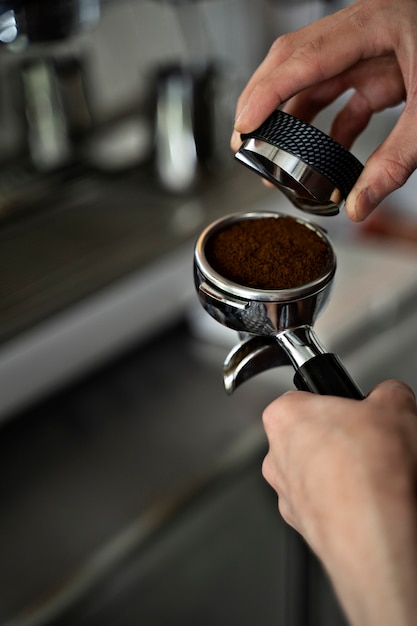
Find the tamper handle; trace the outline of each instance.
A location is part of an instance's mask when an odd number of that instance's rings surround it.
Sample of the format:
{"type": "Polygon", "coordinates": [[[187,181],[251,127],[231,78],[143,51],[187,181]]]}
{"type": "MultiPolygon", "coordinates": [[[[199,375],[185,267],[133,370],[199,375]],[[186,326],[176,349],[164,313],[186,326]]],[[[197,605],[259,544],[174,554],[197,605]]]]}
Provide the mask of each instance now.
{"type": "Polygon", "coordinates": [[[353,380],[345,369],[338,357],[334,354],[328,353],[324,353],[313,357],[298,368],[294,377],[294,383],[298,390],[308,391],[322,395],[332,395],[342,397],[357,399],[364,399],[365,395],[353,380]]]}

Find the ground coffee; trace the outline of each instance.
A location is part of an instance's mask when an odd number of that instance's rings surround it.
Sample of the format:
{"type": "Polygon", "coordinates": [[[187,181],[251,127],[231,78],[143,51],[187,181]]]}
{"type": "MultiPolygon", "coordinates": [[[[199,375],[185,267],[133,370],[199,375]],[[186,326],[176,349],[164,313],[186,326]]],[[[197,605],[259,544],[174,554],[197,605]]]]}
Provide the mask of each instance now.
{"type": "Polygon", "coordinates": [[[263,217],[238,221],[213,234],[208,240],[205,251],[207,259],[212,268],[225,278],[243,286],[259,289],[273,290],[286,289],[301,286],[319,277],[325,270],[331,255],[328,244],[312,229],[289,216],[263,217]]]}

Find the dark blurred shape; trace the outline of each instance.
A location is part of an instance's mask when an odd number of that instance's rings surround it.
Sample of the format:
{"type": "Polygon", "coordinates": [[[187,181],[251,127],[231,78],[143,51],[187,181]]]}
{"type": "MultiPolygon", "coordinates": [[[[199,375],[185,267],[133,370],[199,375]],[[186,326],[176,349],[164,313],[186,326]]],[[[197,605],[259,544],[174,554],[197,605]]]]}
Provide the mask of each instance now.
{"type": "Polygon", "coordinates": [[[52,42],[68,38],[97,23],[100,16],[100,0],[0,0],[0,41],[4,43],[10,43],[20,36],[24,37],[31,43],[52,42]]]}

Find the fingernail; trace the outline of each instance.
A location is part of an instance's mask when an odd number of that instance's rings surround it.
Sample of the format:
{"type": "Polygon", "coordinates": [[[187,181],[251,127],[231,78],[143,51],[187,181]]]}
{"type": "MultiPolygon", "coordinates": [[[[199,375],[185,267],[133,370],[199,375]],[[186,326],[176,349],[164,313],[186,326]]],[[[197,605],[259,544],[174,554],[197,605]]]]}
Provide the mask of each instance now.
{"type": "Polygon", "coordinates": [[[356,217],[357,221],[362,221],[366,219],[372,212],[379,203],[372,189],[366,188],[358,195],[355,206],[356,212],[356,217]]]}
{"type": "Polygon", "coordinates": [[[234,123],[234,127],[237,131],[239,129],[239,125],[244,117],[245,113],[247,109],[247,105],[245,105],[239,112],[236,117],[234,123]]]}
{"type": "Polygon", "coordinates": [[[242,142],[240,135],[241,134],[234,130],[232,134],[231,141],[230,143],[233,150],[238,150],[242,142]]]}

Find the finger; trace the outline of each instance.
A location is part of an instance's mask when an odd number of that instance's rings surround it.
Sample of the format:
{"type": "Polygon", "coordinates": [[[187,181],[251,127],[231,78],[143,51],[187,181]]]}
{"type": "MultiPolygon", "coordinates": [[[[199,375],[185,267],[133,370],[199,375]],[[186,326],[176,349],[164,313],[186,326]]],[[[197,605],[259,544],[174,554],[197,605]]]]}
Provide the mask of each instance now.
{"type": "Polygon", "coordinates": [[[277,493],[281,490],[280,489],[279,484],[280,482],[278,478],[276,469],[276,465],[272,459],[270,450],[265,457],[262,464],[262,474],[264,478],[277,493]]]}
{"type": "Polygon", "coordinates": [[[235,130],[234,129],[231,137],[230,146],[233,152],[237,152],[241,146],[242,142],[242,141],[240,133],[235,130]]]}
{"type": "Polygon", "coordinates": [[[373,401],[378,401],[384,404],[387,404],[387,398],[395,398],[411,407],[415,408],[416,404],[416,397],[412,388],[404,382],[394,379],[390,379],[380,383],[372,390],[368,396],[373,401]]]}
{"type": "Polygon", "coordinates": [[[305,90],[290,100],[285,106],[285,111],[308,122],[312,121],[316,115],[347,91],[354,89],[353,94],[340,111],[335,118],[330,129],[330,135],[348,149],[367,125],[373,113],[377,112],[396,105],[404,101],[406,94],[402,73],[395,57],[391,55],[386,56],[360,62],[345,72],[331,79],[305,90]]]}
{"type": "Polygon", "coordinates": [[[251,93],[257,84],[269,76],[278,66],[284,62],[300,47],[305,43],[319,36],[338,22],[340,14],[347,10],[343,8],[341,11],[322,18],[296,31],[284,35],[278,38],[272,45],[268,54],[249,80],[245,88],[239,98],[236,109],[236,119],[246,104],[251,93]]]}
{"type": "MultiPolygon", "coordinates": [[[[249,132],[261,124],[268,115],[281,104],[302,90],[340,74],[363,58],[385,52],[387,43],[375,34],[374,39],[365,32],[364,23],[367,18],[366,14],[355,7],[355,4],[339,13],[339,19],[329,27],[320,28],[314,38],[305,40],[285,61],[278,63],[280,56],[279,50],[272,53],[262,69],[250,83],[239,101],[239,114],[234,127],[240,132],[249,132]]],[[[277,41],[276,48],[279,48],[281,39],[277,41]]]]}
{"type": "Polygon", "coordinates": [[[311,123],[320,112],[332,103],[345,91],[345,87],[339,79],[331,79],[303,91],[292,98],[287,102],[283,108],[284,111],[306,122],[311,123]]]}
{"type": "MultiPolygon", "coordinates": [[[[353,69],[341,74],[336,77],[304,90],[289,100],[284,107],[284,111],[307,122],[311,123],[317,115],[327,107],[336,101],[340,96],[353,87],[356,89],[356,83],[360,83],[359,77],[356,73],[360,71],[357,64],[353,69]]],[[[341,137],[343,128],[342,125],[350,127],[352,123],[356,121],[355,119],[351,120],[349,116],[362,116],[366,111],[367,119],[365,125],[374,111],[368,102],[367,98],[359,91],[358,93],[354,92],[351,98],[341,111],[340,122],[336,116],[331,132],[341,137]]],[[[360,122],[362,129],[364,123],[360,122]]],[[[377,107],[378,110],[384,107],[377,107]]]]}
{"type": "Polygon", "coordinates": [[[402,186],[406,182],[417,166],[417,128],[415,124],[415,108],[417,103],[408,102],[397,123],[387,138],[375,151],[368,160],[362,173],[348,197],[346,201],[345,209],[349,217],[354,221],[363,221],[375,208],[385,198],[391,193],[402,186]]]}
{"type": "Polygon", "coordinates": [[[305,395],[312,396],[307,392],[291,390],[284,393],[269,404],[264,410],[262,416],[263,425],[266,432],[267,436],[276,430],[277,426],[281,428],[283,423],[287,420],[290,411],[294,405],[301,401],[302,397],[305,395]]]}
{"type": "Polygon", "coordinates": [[[272,460],[271,452],[269,452],[264,459],[262,466],[262,472],[263,476],[268,483],[274,490],[278,497],[278,508],[281,515],[288,524],[295,527],[295,520],[292,509],[287,494],[287,490],[285,487],[285,482],[279,474],[277,469],[278,464],[272,460]]]}
{"type": "Polygon", "coordinates": [[[279,495],[278,500],[278,508],[281,515],[285,522],[289,525],[296,530],[298,530],[298,527],[296,523],[292,508],[289,503],[286,497],[279,495]]]}
{"type": "Polygon", "coordinates": [[[331,136],[345,147],[350,148],[354,141],[366,127],[374,113],[399,104],[406,99],[406,91],[402,74],[396,58],[392,55],[385,56],[361,62],[346,72],[340,79],[342,85],[347,89],[354,88],[353,94],[335,118],[330,131],[331,136]]]}
{"type": "Polygon", "coordinates": [[[349,150],[356,139],[367,126],[374,112],[370,106],[366,98],[359,92],[354,92],[350,99],[337,115],[333,121],[329,133],[332,138],[349,150]]]}

